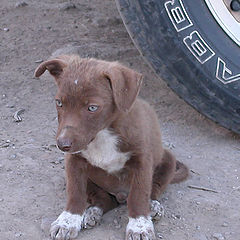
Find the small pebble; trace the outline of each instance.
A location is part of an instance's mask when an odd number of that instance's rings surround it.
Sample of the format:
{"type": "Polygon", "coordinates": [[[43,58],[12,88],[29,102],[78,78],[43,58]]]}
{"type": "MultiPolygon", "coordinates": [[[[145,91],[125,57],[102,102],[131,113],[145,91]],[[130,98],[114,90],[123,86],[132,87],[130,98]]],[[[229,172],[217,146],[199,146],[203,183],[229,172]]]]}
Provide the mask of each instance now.
{"type": "Polygon", "coordinates": [[[181,219],[181,216],[177,214],[177,215],[174,216],[178,219],[181,219]]]}
{"type": "Polygon", "coordinates": [[[221,225],[224,227],[228,227],[228,223],[225,222],[221,225]]]}
{"type": "Polygon", "coordinates": [[[1,197],[0,202],[3,202],[5,200],[2,198],[1,197]]]}
{"type": "Polygon", "coordinates": [[[3,28],[4,31],[7,32],[9,31],[9,28],[3,28]]]}
{"type": "Polygon", "coordinates": [[[21,116],[20,115],[26,110],[24,109],[19,109],[21,110],[17,110],[14,114],[13,117],[15,122],[21,122],[22,120],[21,116]]]}
{"type": "Polygon", "coordinates": [[[14,159],[18,156],[16,154],[12,154],[10,157],[12,159],[14,159]]]}
{"type": "Polygon", "coordinates": [[[159,239],[163,239],[163,237],[160,233],[156,233],[156,237],[159,239]]]}
{"type": "Polygon", "coordinates": [[[39,59],[34,62],[36,63],[42,63],[44,61],[41,59],[39,59]]]}
{"type": "Polygon", "coordinates": [[[20,233],[16,233],[15,236],[16,237],[21,237],[22,235],[21,231],[20,233]]]}
{"type": "Polygon", "coordinates": [[[59,164],[63,162],[64,161],[64,157],[58,157],[56,161],[54,162],[57,164],[59,164]]]}
{"type": "Polygon", "coordinates": [[[77,8],[76,7],[76,5],[70,2],[66,2],[68,3],[63,3],[59,5],[59,9],[62,11],[66,11],[69,10],[77,8]]]}
{"type": "Polygon", "coordinates": [[[215,233],[211,236],[215,239],[213,240],[224,240],[225,239],[221,233],[215,233]]]}
{"type": "Polygon", "coordinates": [[[27,6],[28,4],[27,3],[23,1],[20,1],[16,3],[15,6],[16,8],[23,7],[27,6]]]}
{"type": "Polygon", "coordinates": [[[176,214],[177,215],[173,214],[172,215],[171,214],[172,218],[176,219],[180,219],[182,217],[180,215],[176,214]]]}
{"type": "Polygon", "coordinates": [[[176,146],[172,143],[168,142],[167,145],[169,148],[170,149],[174,149],[175,147],[176,146]]]}
{"type": "Polygon", "coordinates": [[[10,146],[10,143],[7,143],[7,142],[3,144],[2,143],[1,148],[6,148],[10,146]]]}
{"type": "Polygon", "coordinates": [[[6,105],[7,108],[14,108],[16,106],[12,105],[6,105]]]}
{"type": "Polygon", "coordinates": [[[53,161],[50,161],[50,163],[59,164],[63,162],[64,160],[64,158],[62,157],[58,157],[57,160],[53,161]]]}

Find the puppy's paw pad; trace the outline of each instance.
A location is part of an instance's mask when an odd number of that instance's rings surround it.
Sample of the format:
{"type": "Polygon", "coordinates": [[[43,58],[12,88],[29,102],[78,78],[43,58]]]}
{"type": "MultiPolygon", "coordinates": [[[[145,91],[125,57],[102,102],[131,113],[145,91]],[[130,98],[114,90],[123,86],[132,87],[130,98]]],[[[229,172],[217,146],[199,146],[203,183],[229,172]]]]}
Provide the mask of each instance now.
{"type": "Polygon", "coordinates": [[[160,202],[156,200],[151,200],[150,205],[150,216],[151,216],[153,220],[158,221],[164,216],[164,209],[160,202]]]}
{"type": "Polygon", "coordinates": [[[137,218],[129,218],[129,222],[127,226],[126,233],[126,240],[154,240],[155,238],[154,227],[152,222],[151,217],[147,217],[141,216],[137,218]]]}
{"type": "Polygon", "coordinates": [[[78,234],[81,229],[83,218],[81,215],[76,214],[72,214],[68,212],[64,211],[59,216],[51,225],[50,232],[51,239],[62,240],[68,239],[67,240],[76,238],[78,234]]]}
{"type": "Polygon", "coordinates": [[[86,209],[84,213],[83,224],[83,228],[90,229],[88,228],[92,228],[99,223],[103,214],[103,210],[100,208],[96,206],[92,206],[87,209],[86,209]]]}

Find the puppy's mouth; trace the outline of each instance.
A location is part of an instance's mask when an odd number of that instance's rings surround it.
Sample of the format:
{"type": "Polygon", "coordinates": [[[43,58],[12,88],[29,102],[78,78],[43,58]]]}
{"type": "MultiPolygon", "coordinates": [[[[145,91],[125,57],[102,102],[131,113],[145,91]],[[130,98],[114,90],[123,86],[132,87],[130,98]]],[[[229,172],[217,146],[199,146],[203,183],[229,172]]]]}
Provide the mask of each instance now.
{"type": "Polygon", "coordinates": [[[72,155],[79,154],[83,151],[86,150],[89,144],[94,141],[95,137],[93,138],[92,138],[86,146],[87,147],[85,147],[80,150],[75,151],[71,152],[72,151],[67,151],[65,152],[61,150],[58,148],[59,150],[65,153],[74,154],[72,155]]]}

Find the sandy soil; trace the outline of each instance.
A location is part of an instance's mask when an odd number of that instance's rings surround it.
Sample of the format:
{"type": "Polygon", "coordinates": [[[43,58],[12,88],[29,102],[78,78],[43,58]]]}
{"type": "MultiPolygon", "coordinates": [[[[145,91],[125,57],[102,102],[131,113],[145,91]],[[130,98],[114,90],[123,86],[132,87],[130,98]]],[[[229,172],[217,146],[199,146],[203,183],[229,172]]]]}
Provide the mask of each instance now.
{"type": "MultiPolygon", "coordinates": [[[[40,60],[45,60],[54,52],[76,51],[82,56],[90,56],[110,60],[118,60],[146,75],[140,95],[154,106],[159,116],[165,146],[173,151],[179,160],[187,164],[191,170],[191,177],[185,182],[170,186],[160,199],[165,208],[165,217],[155,226],[158,239],[171,240],[239,240],[240,207],[240,138],[227,130],[223,129],[201,115],[176,96],[161,79],[157,78],[143,60],[132,43],[122,23],[113,0],[93,0],[89,1],[73,0],[74,8],[63,0],[26,0],[27,6],[16,5],[17,1],[1,0],[0,11],[0,97],[1,101],[0,110],[0,235],[0,239],[8,240],[19,239],[48,239],[48,226],[63,210],[66,198],[65,191],[63,154],[56,150],[54,137],[57,125],[54,99],[55,83],[47,73],[40,79],[34,79],[33,73],[40,60]],[[15,112],[22,109],[26,110],[21,114],[22,122],[15,122],[13,116],[15,112]],[[215,191],[206,191],[189,188],[189,186],[203,187],[215,191]]],[[[80,233],[78,239],[89,240],[123,240],[127,218],[126,206],[122,206],[105,215],[99,227],[80,233]]]]}

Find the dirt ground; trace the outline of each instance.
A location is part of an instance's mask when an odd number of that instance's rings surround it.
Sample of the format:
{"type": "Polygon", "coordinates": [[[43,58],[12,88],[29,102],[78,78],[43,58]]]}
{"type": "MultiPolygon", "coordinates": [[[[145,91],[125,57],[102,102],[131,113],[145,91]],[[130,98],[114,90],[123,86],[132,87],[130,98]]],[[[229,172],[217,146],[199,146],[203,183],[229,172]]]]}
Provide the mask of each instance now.
{"type": "MultiPolygon", "coordinates": [[[[160,199],[165,208],[165,217],[155,225],[157,239],[173,240],[238,240],[240,233],[240,199],[240,137],[220,127],[197,112],[174,94],[161,79],[157,78],[144,61],[132,43],[121,21],[114,0],[94,0],[88,1],[74,0],[70,2],[62,0],[26,0],[26,6],[17,1],[1,0],[0,14],[0,117],[0,239],[9,240],[48,239],[49,224],[64,210],[66,196],[65,191],[63,154],[56,149],[54,137],[57,125],[54,97],[56,88],[53,79],[46,73],[40,80],[33,77],[34,70],[41,60],[45,60],[54,53],[77,52],[83,57],[92,56],[103,59],[120,61],[144,74],[144,83],[140,95],[154,106],[158,114],[163,136],[164,146],[172,150],[179,160],[187,164],[191,170],[191,178],[180,184],[170,185],[160,199]],[[16,122],[13,117],[15,112],[23,109],[21,122],[16,122]],[[190,188],[190,186],[211,189],[207,191],[190,188]]],[[[105,215],[100,225],[91,230],[81,232],[78,239],[89,240],[123,240],[127,221],[127,213],[126,206],[121,206],[105,215]]]]}

